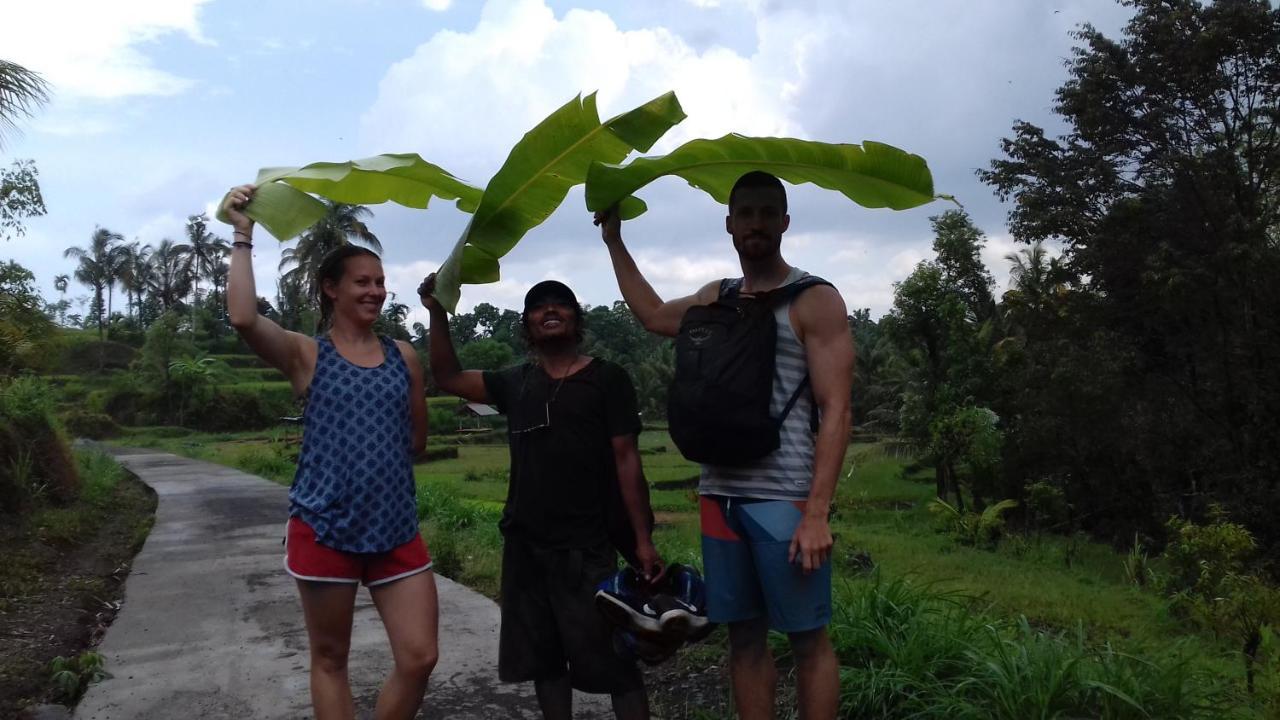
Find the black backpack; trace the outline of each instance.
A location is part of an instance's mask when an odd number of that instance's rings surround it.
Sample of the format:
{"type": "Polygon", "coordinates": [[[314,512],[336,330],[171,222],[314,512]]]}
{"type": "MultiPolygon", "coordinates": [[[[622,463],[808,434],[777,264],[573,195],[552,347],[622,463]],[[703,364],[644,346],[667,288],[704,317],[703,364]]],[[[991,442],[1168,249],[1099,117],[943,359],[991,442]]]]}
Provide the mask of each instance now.
{"type": "Polygon", "coordinates": [[[722,280],[717,300],[710,304],[691,307],[682,319],[675,345],[675,369],[668,400],[668,420],[671,437],[686,459],[699,463],[729,466],[746,464],[770,454],[780,446],[779,428],[809,383],[807,375],[791,396],[780,418],[770,416],[776,356],[776,308],[812,286],[831,284],[816,276],[807,276],[788,285],[747,298],[739,296],[741,280],[722,280]]]}

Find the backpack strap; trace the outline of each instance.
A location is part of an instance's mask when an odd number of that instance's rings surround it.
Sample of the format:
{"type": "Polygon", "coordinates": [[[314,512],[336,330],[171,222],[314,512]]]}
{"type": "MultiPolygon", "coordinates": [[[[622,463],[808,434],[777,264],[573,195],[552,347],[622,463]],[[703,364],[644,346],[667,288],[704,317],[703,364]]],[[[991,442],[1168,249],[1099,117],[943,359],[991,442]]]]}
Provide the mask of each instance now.
{"type": "MultiPolygon", "coordinates": [[[[828,281],[817,276],[807,275],[799,280],[768,292],[763,300],[773,307],[792,300],[802,292],[812,287],[820,285],[834,286],[828,281]]],[[[777,421],[779,428],[785,420],[801,395],[810,383],[810,377],[807,372],[795,390],[777,421]]],[[[810,431],[816,433],[819,428],[819,415],[816,404],[811,407],[810,420],[810,431]]]]}

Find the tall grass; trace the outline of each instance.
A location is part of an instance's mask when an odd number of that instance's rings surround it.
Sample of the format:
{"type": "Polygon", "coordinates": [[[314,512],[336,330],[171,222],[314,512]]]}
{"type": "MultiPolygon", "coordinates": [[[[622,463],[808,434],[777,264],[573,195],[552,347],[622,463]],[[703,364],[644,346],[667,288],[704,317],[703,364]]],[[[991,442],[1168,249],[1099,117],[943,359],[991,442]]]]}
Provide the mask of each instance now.
{"type": "Polygon", "coordinates": [[[876,577],[869,581],[847,585],[829,630],[841,664],[841,716],[930,720],[1024,720],[1066,718],[1193,720],[1230,717],[1238,710],[1219,680],[1194,672],[1180,652],[1156,659],[1141,659],[1103,646],[1089,646],[1082,628],[1067,634],[1034,628],[1024,617],[1011,621],[987,617],[973,598],[934,590],[901,578],[888,581],[876,577]]]}

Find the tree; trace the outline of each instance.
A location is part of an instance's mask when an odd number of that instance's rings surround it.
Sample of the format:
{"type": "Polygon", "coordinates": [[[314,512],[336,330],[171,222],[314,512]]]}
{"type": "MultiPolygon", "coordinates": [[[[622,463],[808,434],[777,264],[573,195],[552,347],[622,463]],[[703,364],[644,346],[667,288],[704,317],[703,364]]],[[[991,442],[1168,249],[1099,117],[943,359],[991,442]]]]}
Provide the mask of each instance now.
{"type": "Polygon", "coordinates": [[[308,299],[313,303],[318,302],[320,290],[315,281],[321,262],[330,251],[350,242],[359,242],[380,253],[382,249],[380,242],[364,222],[364,218],[372,216],[372,212],[364,206],[347,204],[325,200],[326,211],[323,217],[300,237],[296,245],[283,250],[279,268],[290,281],[300,283],[308,299]]]}
{"type": "Polygon", "coordinates": [[[152,279],[153,271],[151,260],[152,248],[148,245],[142,245],[136,241],[122,247],[121,251],[125,261],[125,270],[122,279],[122,284],[128,295],[129,317],[134,317],[136,312],[139,318],[142,314],[142,308],[143,296],[152,279]]]}
{"type": "Polygon", "coordinates": [[[1265,0],[1132,0],[1135,13],[1118,40],[1085,25],[1054,108],[1069,130],[1055,139],[1033,124],[1020,122],[1002,143],[1003,156],[979,174],[1002,198],[1015,200],[1009,218],[1014,238],[1025,243],[1054,240],[1064,247],[1057,281],[1041,277],[1042,258],[1026,256],[1017,297],[1038,328],[1015,354],[1021,377],[1053,377],[1047,391],[1063,403],[1046,417],[1027,412],[1042,401],[1018,392],[1009,435],[1018,451],[1014,471],[1026,477],[1060,477],[1072,505],[1083,509],[1097,528],[1121,535],[1148,528],[1170,513],[1198,516],[1215,500],[1243,520],[1269,550],[1280,546],[1278,473],[1280,425],[1280,302],[1280,244],[1280,11],[1265,0]],[[1043,290],[1061,285],[1052,298],[1043,290]]]}
{"type": "Polygon", "coordinates": [[[105,228],[97,227],[92,235],[87,249],[72,245],[64,251],[64,257],[76,259],[78,264],[74,274],[76,279],[94,290],[92,310],[99,332],[99,339],[103,339],[105,327],[104,309],[104,292],[119,279],[121,264],[116,244],[122,240],[122,236],[105,228]]]}
{"type": "Polygon", "coordinates": [[[11,237],[20,237],[26,233],[22,219],[41,216],[47,212],[38,182],[38,171],[33,161],[27,160],[16,160],[10,169],[0,169],[0,236],[7,241],[11,237]]]}
{"type": "MultiPolygon", "coordinates": [[[[32,160],[19,160],[14,162],[12,168],[0,170],[0,237],[7,240],[12,236],[20,237],[25,233],[24,218],[44,215],[46,210],[38,182],[38,172],[32,160]]],[[[4,149],[4,133],[17,130],[17,119],[31,116],[36,108],[48,101],[48,85],[38,74],[15,63],[0,59],[0,149],[4,149]]]]}
{"type": "Polygon", "coordinates": [[[7,377],[22,369],[37,369],[47,364],[50,357],[55,335],[51,322],[41,309],[41,300],[35,289],[34,276],[30,271],[13,261],[0,264],[0,377],[7,377]]]}
{"type": "Polygon", "coordinates": [[[151,271],[148,277],[148,287],[153,296],[159,301],[162,312],[167,312],[177,307],[189,291],[193,278],[193,265],[188,246],[176,243],[167,238],[162,240],[151,254],[151,271]]]}
{"type": "Polygon", "coordinates": [[[225,240],[209,232],[207,225],[207,217],[203,214],[189,216],[186,226],[187,240],[186,247],[191,259],[193,286],[193,305],[199,304],[199,282],[201,277],[212,277],[216,267],[227,255],[229,248],[225,240]]]}
{"type": "Polygon", "coordinates": [[[66,309],[70,306],[66,298],[66,292],[69,286],[70,276],[63,274],[58,274],[54,280],[54,287],[61,294],[60,305],[60,309],[58,315],[59,324],[66,324],[66,309]]]}
{"type": "Polygon", "coordinates": [[[48,85],[39,74],[13,62],[0,59],[0,148],[3,148],[4,132],[17,130],[17,119],[25,117],[30,117],[36,108],[48,101],[48,85]]]}
{"type": "Polygon", "coordinates": [[[462,367],[466,369],[485,370],[494,371],[509,366],[513,360],[513,354],[510,348],[506,344],[490,338],[482,338],[471,342],[459,348],[458,353],[458,359],[462,367]]]}

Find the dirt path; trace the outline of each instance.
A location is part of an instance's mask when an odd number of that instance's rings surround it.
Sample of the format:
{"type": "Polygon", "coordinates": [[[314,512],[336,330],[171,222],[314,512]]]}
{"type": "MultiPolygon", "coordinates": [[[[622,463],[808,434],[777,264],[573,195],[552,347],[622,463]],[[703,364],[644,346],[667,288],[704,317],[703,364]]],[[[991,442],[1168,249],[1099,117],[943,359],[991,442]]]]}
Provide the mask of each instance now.
{"type": "MultiPolygon", "coordinates": [[[[224,467],[152,451],[113,450],[121,462],[158,493],[155,525],[126,582],[124,607],[99,648],[113,677],[89,689],[74,716],[84,720],[196,718],[310,718],[306,639],[293,581],[283,570],[281,541],[287,506],[287,490],[266,480],[224,467]]],[[[498,611],[493,601],[440,576],[440,658],[421,718],[540,718],[530,686],[499,685],[496,675],[498,611]]],[[[357,598],[350,664],[353,689],[361,712],[369,714],[380,683],[391,663],[383,628],[364,589],[357,598]]],[[[574,703],[579,718],[611,718],[606,697],[577,695],[574,703]]]]}

